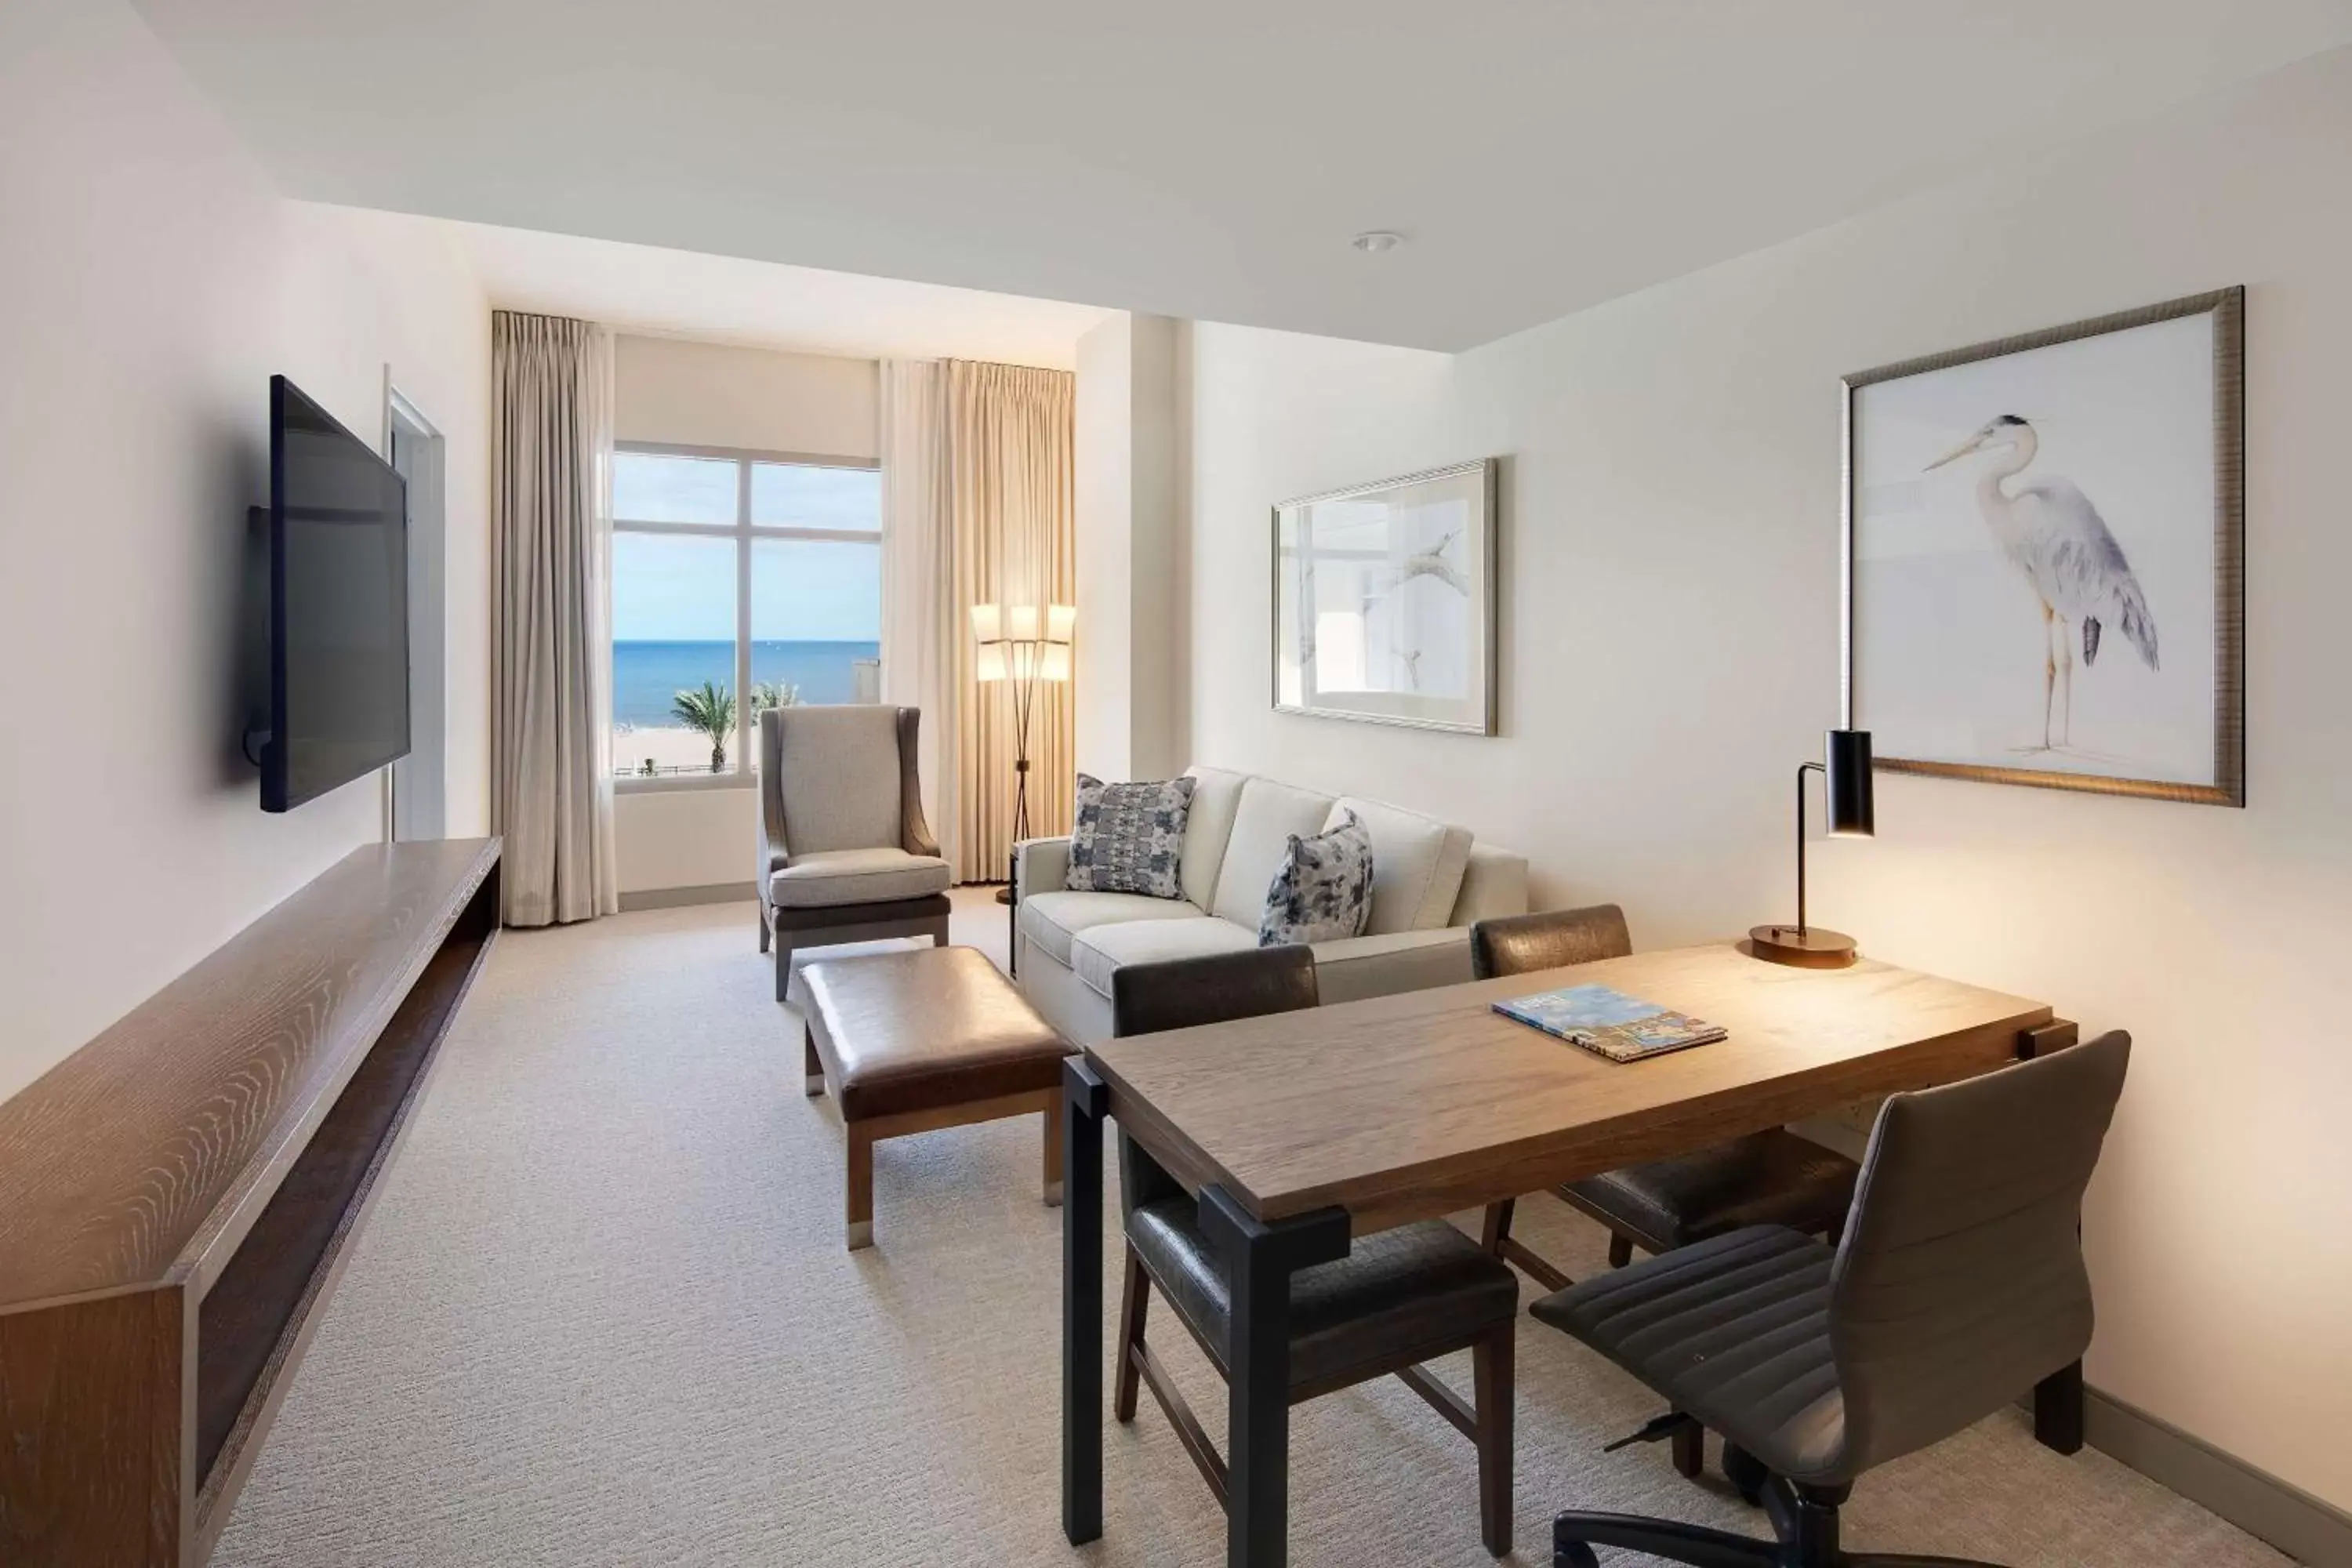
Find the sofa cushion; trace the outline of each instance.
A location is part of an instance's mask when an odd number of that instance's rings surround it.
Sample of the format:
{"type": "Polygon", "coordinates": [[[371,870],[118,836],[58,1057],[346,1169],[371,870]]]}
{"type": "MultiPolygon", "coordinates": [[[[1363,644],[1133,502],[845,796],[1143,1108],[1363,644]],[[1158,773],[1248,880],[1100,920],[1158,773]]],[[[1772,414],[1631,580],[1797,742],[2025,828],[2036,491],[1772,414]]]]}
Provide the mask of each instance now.
{"type": "Polygon", "coordinates": [[[791,707],[778,726],[778,754],[762,762],[773,763],[782,808],[783,848],[794,858],[815,852],[882,847],[902,847],[898,709],[887,705],[862,705],[791,707]]]}
{"type": "Polygon", "coordinates": [[[1286,860],[1270,885],[1257,932],[1260,946],[1316,942],[1352,938],[1364,934],[1371,910],[1374,867],[1370,834],[1352,812],[1342,812],[1337,825],[1312,837],[1291,836],[1286,860]]]}
{"type": "Polygon", "coordinates": [[[1180,871],[1184,899],[1205,910],[1213,907],[1221,866],[1225,857],[1241,792],[1249,775],[1226,770],[1196,766],[1186,771],[1195,784],[1186,826],[1180,871]]]}
{"type": "Polygon", "coordinates": [[[1127,921],[1091,928],[1076,937],[1071,947],[1071,967],[1087,988],[1107,999],[1110,996],[1112,972],[1124,965],[1251,950],[1258,945],[1255,931],[1213,917],[1198,915],[1188,918],[1127,921]]]}
{"type": "Polygon", "coordinates": [[[1447,927],[1470,856],[1473,837],[1467,830],[1423,815],[1381,803],[1343,796],[1333,805],[1326,827],[1338,825],[1344,812],[1353,812],[1363,823],[1371,841],[1374,875],[1371,916],[1364,932],[1375,935],[1447,927]]]}
{"type": "Polygon", "coordinates": [[[1255,932],[1263,915],[1271,881],[1286,862],[1289,837],[1319,834],[1334,803],[1334,797],[1299,789],[1262,777],[1251,776],[1243,784],[1210,911],[1255,932]]]}
{"type": "Polygon", "coordinates": [[[1188,776],[1161,782],[1110,784],[1081,772],[1077,776],[1076,816],[1066,878],[1067,890],[1139,894],[1170,900],[1182,897],[1179,876],[1180,853],[1195,781],[1188,776]]]}
{"type": "Polygon", "coordinates": [[[918,898],[945,891],[950,884],[950,869],[944,858],[910,855],[899,848],[835,849],[793,856],[785,867],[770,874],[769,902],[781,908],[824,908],[918,898]]]}
{"type": "Polygon", "coordinates": [[[1101,893],[1058,889],[1023,897],[1018,921],[1022,931],[1035,946],[1066,966],[1070,963],[1073,939],[1094,926],[1139,921],[1160,921],[1197,916],[1201,911],[1187,903],[1142,895],[1124,893],[1101,893]]]}

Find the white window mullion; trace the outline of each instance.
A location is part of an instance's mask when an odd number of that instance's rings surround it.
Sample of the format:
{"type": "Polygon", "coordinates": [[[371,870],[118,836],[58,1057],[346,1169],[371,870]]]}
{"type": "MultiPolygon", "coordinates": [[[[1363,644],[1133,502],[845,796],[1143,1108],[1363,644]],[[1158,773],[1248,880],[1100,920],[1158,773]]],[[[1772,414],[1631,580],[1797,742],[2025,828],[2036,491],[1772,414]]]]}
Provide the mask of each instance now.
{"type": "Polygon", "coordinates": [[[738,459],[738,510],[736,521],[737,568],[737,672],[738,769],[747,775],[752,772],[755,727],[752,720],[751,649],[751,556],[750,520],[751,513],[751,466],[749,460],[738,459]]]}

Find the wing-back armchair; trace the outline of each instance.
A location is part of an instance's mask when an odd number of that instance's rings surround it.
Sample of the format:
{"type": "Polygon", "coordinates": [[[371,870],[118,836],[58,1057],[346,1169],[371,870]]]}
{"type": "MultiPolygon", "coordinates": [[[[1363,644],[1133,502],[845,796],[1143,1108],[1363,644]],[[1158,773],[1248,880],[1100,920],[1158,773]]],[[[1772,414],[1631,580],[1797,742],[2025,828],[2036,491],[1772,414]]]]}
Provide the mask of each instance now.
{"type": "Polygon", "coordinates": [[[761,811],[756,881],[761,897],[761,951],[775,950],[775,997],[784,999],[796,948],[929,934],[939,946],[949,943],[949,868],[928,828],[921,806],[917,767],[918,709],[860,705],[774,707],[760,719],[761,811]]]}

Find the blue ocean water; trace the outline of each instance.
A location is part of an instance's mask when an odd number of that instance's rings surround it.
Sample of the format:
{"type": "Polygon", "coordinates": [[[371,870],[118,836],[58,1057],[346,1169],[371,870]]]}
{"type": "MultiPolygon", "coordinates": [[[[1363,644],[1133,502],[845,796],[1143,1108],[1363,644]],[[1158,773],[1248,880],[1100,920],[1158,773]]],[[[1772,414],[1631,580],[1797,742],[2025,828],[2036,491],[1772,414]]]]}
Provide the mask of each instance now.
{"type": "MultiPolygon", "coordinates": [[[[616,641],[614,645],[614,720],[618,722],[648,727],[672,726],[671,705],[675,693],[709,680],[734,690],[734,644],[727,641],[616,641]]],[[[845,703],[856,699],[856,663],[878,658],[878,643],[838,641],[754,641],[751,646],[752,679],[756,682],[790,681],[797,685],[802,703],[845,703]]]]}

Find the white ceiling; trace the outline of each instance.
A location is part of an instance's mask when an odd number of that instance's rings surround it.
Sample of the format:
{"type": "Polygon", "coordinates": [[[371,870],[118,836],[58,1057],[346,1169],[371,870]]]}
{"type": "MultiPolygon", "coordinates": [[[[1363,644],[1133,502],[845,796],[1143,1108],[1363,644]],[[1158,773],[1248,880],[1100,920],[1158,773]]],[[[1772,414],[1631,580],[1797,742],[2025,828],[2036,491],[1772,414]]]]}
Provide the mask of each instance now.
{"type": "Polygon", "coordinates": [[[1101,308],[564,235],[466,223],[442,224],[467,251],[492,304],[595,320],[615,328],[807,352],[873,357],[954,357],[1065,369],[1075,367],[1076,339],[1108,313],[1101,308]]]}
{"type": "Polygon", "coordinates": [[[1090,0],[135,0],[292,195],[1090,303],[1452,350],[1809,230],[1986,163],[2031,162],[2037,150],[2352,40],[2352,0],[1196,0],[1151,6],[1090,0]],[[1381,258],[1358,254],[1349,237],[1372,226],[1402,230],[1410,243],[1381,258]]]}

